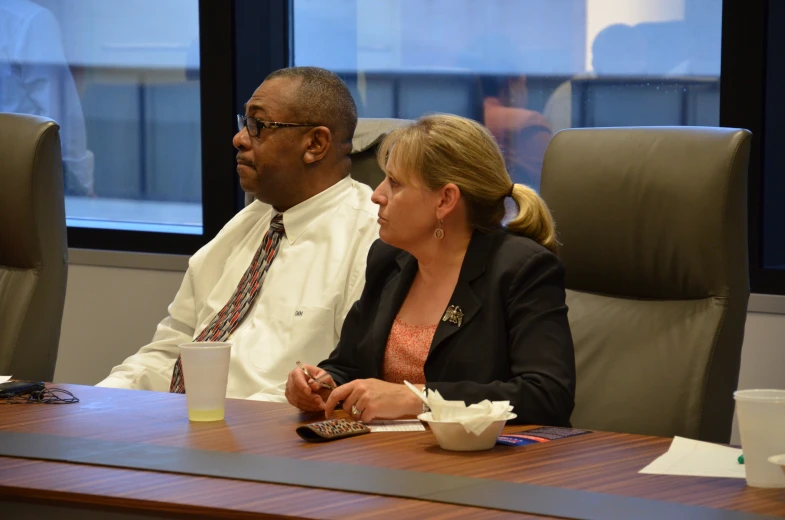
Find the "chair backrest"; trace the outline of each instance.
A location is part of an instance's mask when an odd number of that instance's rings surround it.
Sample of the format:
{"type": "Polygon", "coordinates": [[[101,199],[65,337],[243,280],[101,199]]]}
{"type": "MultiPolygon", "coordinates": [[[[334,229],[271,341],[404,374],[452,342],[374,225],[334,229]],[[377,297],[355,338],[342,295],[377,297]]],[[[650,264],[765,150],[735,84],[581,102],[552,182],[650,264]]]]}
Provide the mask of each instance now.
{"type": "Polygon", "coordinates": [[[55,369],[67,280],[67,247],[59,125],[51,120],[41,117],[17,114],[0,113],[0,374],[10,374],[20,379],[52,381],[55,369]]]}
{"type": "Polygon", "coordinates": [[[378,165],[376,154],[378,145],[388,133],[397,128],[412,123],[412,120],[384,118],[360,118],[353,137],[351,154],[352,162],[352,177],[357,180],[366,184],[375,189],[384,179],[384,173],[378,165]]]}
{"type": "Polygon", "coordinates": [[[751,137],[747,130],[691,127],[565,129],[553,138],[544,160],[541,194],[552,211],[562,245],[560,255],[566,267],[569,315],[575,346],[577,375],[576,406],[572,419],[574,427],[667,436],[678,435],[718,442],[729,442],[734,407],[732,393],[736,389],[749,293],[747,249],[747,167],[751,137]]]}

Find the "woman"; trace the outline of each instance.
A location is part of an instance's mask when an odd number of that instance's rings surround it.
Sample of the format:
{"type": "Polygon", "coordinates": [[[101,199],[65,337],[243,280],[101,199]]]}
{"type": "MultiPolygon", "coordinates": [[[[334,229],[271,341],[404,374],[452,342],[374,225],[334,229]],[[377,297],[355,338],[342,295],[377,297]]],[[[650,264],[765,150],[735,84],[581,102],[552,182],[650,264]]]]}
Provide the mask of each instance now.
{"type": "Polygon", "coordinates": [[[329,385],[340,385],[326,397],[319,384],[297,368],[289,374],[286,391],[288,402],[306,411],[324,410],[328,418],[338,403],[357,420],[390,419],[421,413],[421,400],[402,384],[404,380],[437,391],[446,399],[473,403],[485,400],[510,400],[519,423],[567,426],[574,404],[575,374],[573,345],[567,318],[563,267],[557,257],[554,223],[546,205],[532,189],[511,182],[498,146],[486,128],[473,121],[453,115],[425,116],[411,126],[395,130],[381,143],[378,157],[387,177],[371,196],[379,209],[380,239],[369,250],[364,291],[345,320],[340,341],[330,357],[317,367],[305,366],[312,377],[329,385]],[[518,215],[503,228],[506,198],[511,196],[519,209],[518,215]]]}

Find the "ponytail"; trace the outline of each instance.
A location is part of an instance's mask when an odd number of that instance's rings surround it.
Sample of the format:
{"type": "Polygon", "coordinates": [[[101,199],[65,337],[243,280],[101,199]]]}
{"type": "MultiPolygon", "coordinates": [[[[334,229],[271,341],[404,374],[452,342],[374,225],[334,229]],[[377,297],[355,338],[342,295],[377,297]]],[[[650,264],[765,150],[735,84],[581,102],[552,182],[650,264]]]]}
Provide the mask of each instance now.
{"type": "Polygon", "coordinates": [[[525,185],[512,183],[499,147],[489,130],[475,121],[454,115],[436,114],[422,117],[411,125],[397,129],[387,135],[378,148],[377,157],[380,167],[385,171],[387,162],[393,159],[400,173],[418,175],[427,189],[436,190],[449,183],[455,183],[466,203],[469,223],[473,229],[489,232],[500,229],[505,214],[506,196],[512,197],[518,208],[518,215],[505,226],[509,231],[528,237],[557,254],[558,245],[553,219],[546,204],[535,191],[525,185]]]}
{"type": "Polygon", "coordinates": [[[537,242],[554,253],[558,254],[558,242],[556,236],[554,220],[544,200],[530,187],[520,184],[513,184],[510,194],[518,208],[518,215],[506,225],[507,229],[515,233],[523,235],[537,242]]]}

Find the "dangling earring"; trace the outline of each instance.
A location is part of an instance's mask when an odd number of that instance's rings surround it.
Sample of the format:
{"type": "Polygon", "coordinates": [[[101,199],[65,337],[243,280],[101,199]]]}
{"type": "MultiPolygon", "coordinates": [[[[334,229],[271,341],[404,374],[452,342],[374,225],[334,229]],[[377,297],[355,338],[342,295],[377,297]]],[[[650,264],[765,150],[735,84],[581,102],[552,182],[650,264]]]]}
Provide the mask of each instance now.
{"type": "Polygon", "coordinates": [[[443,225],[443,220],[439,219],[439,227],[435,230],[434,234],[435,238],[440,240],[444,238],[444,231],[442,227],[443,225]]]}

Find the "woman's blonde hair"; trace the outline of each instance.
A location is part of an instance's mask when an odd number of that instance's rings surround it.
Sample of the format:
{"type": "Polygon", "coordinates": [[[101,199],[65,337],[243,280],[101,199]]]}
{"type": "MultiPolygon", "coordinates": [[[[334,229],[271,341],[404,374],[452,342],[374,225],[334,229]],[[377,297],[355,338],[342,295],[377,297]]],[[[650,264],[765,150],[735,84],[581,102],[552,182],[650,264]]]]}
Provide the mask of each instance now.
{"type": "Polygon", "coordinates": [[[489,231],[500,227],[505,214],[504,198],[511,195],[518,208],[518,215],[505,226],[511,231],[528,237],[556,253],[558,244],[553,219],[546,204],[533,189],[521,184],[513,184],[507,171],[501,151],[494,138],[486,128],[475,121],[454,115],[436,114],[422,117],[409,126],[393,130],[380,144],[377,157],[380,166],[385,172],[388,159],[396,166],[397,176],[405,180],[415,174],[429,190],[437,190],[449,183],[455,183],[466,203],[470,225],[474,228],[489,231]]]}

